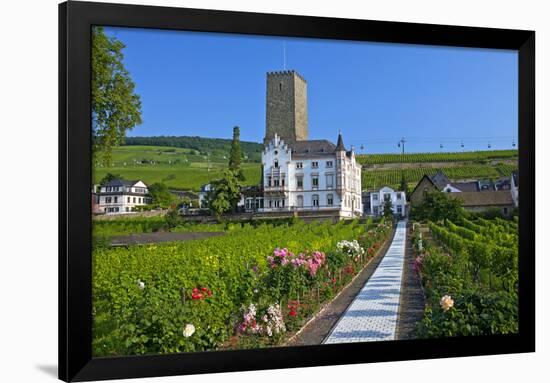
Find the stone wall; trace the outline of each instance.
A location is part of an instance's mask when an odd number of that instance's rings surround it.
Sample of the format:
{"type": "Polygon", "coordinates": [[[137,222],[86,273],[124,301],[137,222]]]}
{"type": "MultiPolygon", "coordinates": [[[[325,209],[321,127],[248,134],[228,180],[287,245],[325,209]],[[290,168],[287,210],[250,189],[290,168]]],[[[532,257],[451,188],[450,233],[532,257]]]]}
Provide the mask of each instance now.
{"type": "Polygon", "coordinates": [[[264,142],[266,146],[276,133],[286,142],[290,143],[297,140],[307,140],[308,136],[307,109],[307,83],[299,74],[294,71],[284,71],[282,72],[271,72],[267,74],[266,99],[266,131],[264,142]]]}

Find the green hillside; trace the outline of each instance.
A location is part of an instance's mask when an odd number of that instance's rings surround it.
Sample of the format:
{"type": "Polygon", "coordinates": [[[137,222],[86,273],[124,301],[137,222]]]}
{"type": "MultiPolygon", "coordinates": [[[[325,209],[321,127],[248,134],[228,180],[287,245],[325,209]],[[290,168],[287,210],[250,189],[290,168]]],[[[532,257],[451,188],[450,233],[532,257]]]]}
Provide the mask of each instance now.
{"type": "MultiPolygon", "coordinates": [[[[134,146],[125,145],[113,149],[113,167],[96,167],[94,173],[94,182],[97,183],[108,173],[119,175],[126,179],[135,180],[139,179],[149,184],[157,182],[164,182],[169,188],[181,190],[198,190],[200,186],[222,176],[223,171],[227,165],[227,159],[223,157],[229,155],[222,152],[208,156],[199,154],[196,149],[171,147],[167,146],[148,146],[144,145],[134,146]]],[[[242,166],[246,179],[244,184],[253,185],[260,183],[260,163],[244,162],[242,166]]]]}
{"type": "MultiPolygon", "coordinates": [[[[232,139],[209,138],[194,136],[151,136],[149,137],[126,137],[125,144],[131,146],[153,146],[170,147],[192,149],[196,155],[200,155],[204,156],[208,155],[220,159],[229,152],[232,139]]],[[[247,160],[258,162],[261,160],[261,152],[263,147],[260,143],[241,141],[240,144],[243,155],[247,160]]]]}
{"type": "MultiPolygon", "coordinates": [[[[113,167],[96,167],[94,174],[94,182],[99,182],[108,172],[120,175],[127,179],[140,179],[149,184],[156,182],[164,182],[172,189],[197,191],[200,186],[220,177],[227,165],[228,148],[226,153],[219,148],[205,155],[195,148],[184,148],[172,146],[127,145],[113,149],[113,167]]],[[[395,161],[401,156],[392,154],[358,155],[363,164],[362,185],[363,190],[386,186],[397,187],[401,180],[401,174],[405,175],[406,181],[412,188],[424,174],[433,174],[439,170],[443,170],[451,180],[487,178],[494,179],[510,175],[512,171],[517,170],[517,151],[491,151],[448,153],[429,153],[409,154],[404,157],[406,162],[402,163],[395,161]]],[[[260,162],[245,161],[242,166],[246,179],[244,183],[248,185],[257,185],[260,181],[260,162]]]]}
{"type": "Polygon", "coordinates": [[[398,187],[401,181],[402,174],[404,174],[406,182],[413,188],[423,176],[425,174],[432,175],[441,170],[452,180],[459,180],[480,179],[484,178],[495,179],[506,176],[510,176],[512,171],[517,170],[517,166],[504,164],[495,166],[487,165],[465,165],[437,168],[420,166],[416,168],[394,169],[375,170],[363,169],[362,174],[362,189],[375,189],[383,186],[398,187]]]}
{"type": "Polygon", "coordinates": [[[518,150],[492,150],[490,151],[449,152],[424,153],[394,154],[379,154],[357,155],[357,161],[362,164],[368,165],[396,163],[420,163],[443,162],[485,162],[493,160],[518,160],[518,150]]]}

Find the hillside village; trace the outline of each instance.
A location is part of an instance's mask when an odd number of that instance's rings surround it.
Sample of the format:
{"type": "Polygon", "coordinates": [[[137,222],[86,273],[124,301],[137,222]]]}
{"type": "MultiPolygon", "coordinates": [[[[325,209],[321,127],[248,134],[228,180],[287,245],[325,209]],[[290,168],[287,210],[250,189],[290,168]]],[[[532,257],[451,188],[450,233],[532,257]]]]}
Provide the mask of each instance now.
{"type": "MultiPolygon", "coordinates": [[[[289,215],[337,219],[383,215],[385,205],[390,206],[395,217],[407,217],[411,209],[421,204],[426,193],[436,191],[461,200],[465,209],[474,212],[497,210],[507,217],[518,205],[518,176],[512,159],[507,158],[511,153],[505,153],[504,162],[490,163],[486,168],[499,170],[490,177],[468,178],[468,171],[474,162],[447,163],[446,167],[434,168],[427,162],[397,167],[382,162],[378,163],[356,153],[354,147],[345,147],[345,131],[335,130],[336,145],[329,138],[321,140],[309,140],[309,135],[306,80],[294,70],[266,73],[266,124],[259,168],[254,168],[254,163],[243,163],[248,184],[241,187],[240,198],[233,213],[267,215],[283,217],[289,215]],[[384,171],[398,174],[409,182],[384,184],[382,178],[369,183],[373,176],[384,171]],[[461,173],[463,177],[448,177],[461,173]]],[[[146,177],[130,181],[126,179],[110,179],[107,183],[95,185],[92,194],[92,212],[97,215],[131,214],[148,209],[151,202],[146,177]]],[[[208,197],[213,190],[212,182],[201,184],[199,191],[170,189],[182,214],[194,216],[209,215],[208,197]]],[[[185,153],[184,166],[189,158],[202,156],[198,150],[163,148],[156,155],[185,153]]],[[[146,165],[155,166],[155,160],[140,160],[138,165],[134,159],[134,174],[139,175],[141,169],[151,171],[146,165]]],[[[206,161],[207,179],[216,175],[210,152],[201,158],[206,161]]],[[[176,174],[179,158],[164,161],[176,174]]],[[[161,137],[148,140],[169,145],[171,137],[161,137]]],[[[245,160],[255,155],[253,144],[247,143],[248,155],[243,156],[245,160]]],[[[228,158],[219,150],[216,155],[228,158]]],[[[166,180],[176,177],[172,173],[166,180]]]]}

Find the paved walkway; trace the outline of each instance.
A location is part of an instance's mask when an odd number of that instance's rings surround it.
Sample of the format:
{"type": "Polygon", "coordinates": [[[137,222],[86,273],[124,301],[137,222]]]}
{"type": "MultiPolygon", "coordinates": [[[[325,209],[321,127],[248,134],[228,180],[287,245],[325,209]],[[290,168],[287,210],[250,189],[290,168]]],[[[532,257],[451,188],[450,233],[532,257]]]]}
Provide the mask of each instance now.
{"type": "Polygon", "coordinates": [[[361,290],[337,323],[329,335],[324,341],[324,344],[395,340],[395,337],[400,298],[400,294],[405,252],[406,236],[406,221],[399,221],[392,243],[383,259],[374,273],[361,290]]]}

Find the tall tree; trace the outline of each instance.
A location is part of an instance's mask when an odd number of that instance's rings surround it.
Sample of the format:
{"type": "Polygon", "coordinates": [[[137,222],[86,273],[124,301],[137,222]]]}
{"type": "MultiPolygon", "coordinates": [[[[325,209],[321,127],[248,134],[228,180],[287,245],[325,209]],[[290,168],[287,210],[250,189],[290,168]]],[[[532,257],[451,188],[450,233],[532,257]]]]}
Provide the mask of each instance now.
{"type": "Polygon", "coordinates": [[[114,174],[109,172],[100,180],[99,184],[102,185],[103,185],[113,180],[120,179],[118,180],[122,180],[125,178],[119,174],[114,174]]]}
{"type": "Polygon", "coordinates": [[[444,193],[437,191],[433,191],[426,194],[421,204],[413,209],[411,212],[411,216],[416,220],[423,220],[440,221],[446,218],[452,221],[456,221],[463,216],[465,212],[462,207],[463,199],[447,196],[453,193],[444,193]]]}
{"type": "Polygon", "coordinates": [[[148,186],[148,195],[151,199],[151,203],[156,206],[163,208],[167,208],[171,206],[171,205],[175,203],[175,196],[171,193],[170,193],[168,188],[166,184],[162,183],[154,183],[148,186]]]}
{"type": "Polygon", "coordinates": [[[238,203],[240,199],[240,190],[241,186],[239,180],[238,171],[229,169],[224,172],[223,178],[212,182],[212,190],[207,197],[209,209],[218,217],[223,214],[236,209],[238,203]]]}
{"type": "Polygon", "coordinates": [[[135,85],[123,64],[123,55],[122,51],[125,46],[121,41],[106,35],[102,27],[93,27],[92,32],[92,120],[93,151],[97,161],[106,166],[111,165],[112,157],[112,148],[123,143],[126,132],[142,122],[141,115],[141,99],[135,92],[135,85]]]}
{"type": "Polygon", "coordinates": [[[383,207],[383,213],[384,217],[388,218],[392,218],[393,216],[393,205],[391,199],[389,199],[385,201],[383,207]]]}
{"type": "Polygon", "coordinates": [[[240,181],[244,180],[244,175],[241,168],[241,161],[242,155],[240,145],[240,130],[238,126],[233,127],[233,139],[231,145],[230,153],[229,158],[229,169],[236,172],[240,181]]]}

